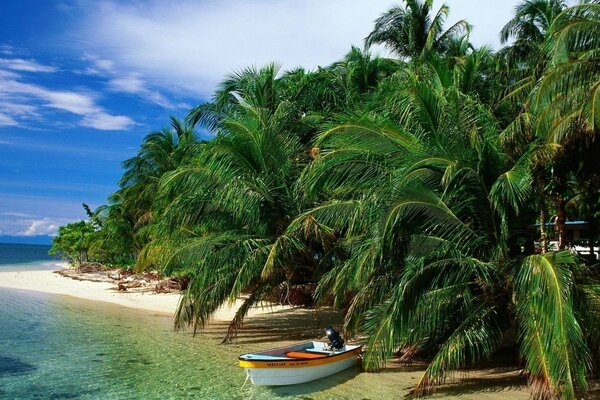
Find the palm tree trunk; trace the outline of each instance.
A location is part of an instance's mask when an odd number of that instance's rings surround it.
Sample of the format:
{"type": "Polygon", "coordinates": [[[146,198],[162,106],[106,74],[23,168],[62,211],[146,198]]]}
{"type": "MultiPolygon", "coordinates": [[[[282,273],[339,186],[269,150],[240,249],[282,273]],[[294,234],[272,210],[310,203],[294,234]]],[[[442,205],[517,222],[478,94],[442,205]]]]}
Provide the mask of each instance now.
{"type": "Polygon", "coordinates": [[[558,237],[558,246],[559,250],[564,250],[566,243],[566,216],[565,203],[562,199],[557,196],[556,199],[557,216],[555,224],[558,237]]]}
{"type": "Polygon", "coordinates": [[[544,186],[543,181],[540,181],[540,201],[539,205],[540,213],[540,238],[541,250],[542,254],[547,253],[548,249],[547,235],[546,228],[546,213],[544,203],[544,186]]]}
{"type": "Polygon", "coordinates": [[[545,223],[546,217],[545,209],[542,203],[540,206],[540,236],[541,250],[542,254],[543,254],[547,253],[548,249],[548,248],[547,236],[545,223]]]}
{"type": "Polygon", "coordinates": [[[596,258],[594,251],[594,247],[596,234],[596,229],[597,225],[595,221],[589,220],[588,224],[589,228],[588,230],[589,234],[590,259],[591,262],[594,262],[596,258]]]}

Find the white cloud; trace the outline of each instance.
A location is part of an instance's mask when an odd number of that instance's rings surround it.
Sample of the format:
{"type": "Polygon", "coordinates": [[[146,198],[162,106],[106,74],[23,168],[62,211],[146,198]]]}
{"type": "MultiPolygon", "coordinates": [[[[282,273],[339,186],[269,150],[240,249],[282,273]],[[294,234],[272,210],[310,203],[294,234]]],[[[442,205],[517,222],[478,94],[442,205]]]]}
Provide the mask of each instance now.
{"type": "Polygon", "coordinates": [[[83,50],[100,55],[101,59],[115,60],[118,65],[152,78],[153,83],[176,87],[180,90],[197,94],[210,94],[216,83],[230,72],[251,65],[261,65],[272,61],[281,63],[286,69],[302,65],[308,68],[331,63],[346,53],[352,44],[361,45],[363,37],[371,30],[373,20],[396,1],[380,0],[370,2],[333,0],[329,1],[262,1],[246,2],[235,0],[195,2],[187,0],[175,4],[156,1],[125,5],[115,2],[105,2],[90,11],[81,26],[87,39],[83,50]]]}
{"type": "MultiPolygon", "coordinates": [[[[272,61],[282,64],[285,70],[301,66],[309,69],[321,65],[328,65],[343,56],[352,45],[362,46],[364,37],[371,31],[375,19],[399,1],[395,0],[350,1],[346,0],[267,0],[253,1],[231,0],[183,1],[175,2],[153,1],[125,3],[114,1],[97,2],[95,7],[91,7],[75,34],[87,37],[85,42],[78,41],[82,46],[79,50],[97,54],[98,59],[114,60],[113,67],[117,64],[127,72],[140,73],[155,83],[208,97],[217,84],[226,74],[250,65],[263,65],[272,61]]],[[[465,17],[474,25],[473,40],[477,45],[486,44],[498,45],[498,33],[501,27],[512,15],[514,7],[520,0],[495,1],[467,0],[446,0],[452,10],[448,25],[465,17]]],[[[127,83],[130,89],[136,84],[131,78],[127,83]]],[[[443,2],[439,0],[433,4],[438,8],[443,2]]]]}
{"type": "Polygon", "coordinates": [[[90,92],[59,90],[52,90],[36,84],[22,82],[22,77],[11,73],[2,75],[0,69],[0,106],[2,110],[0,114],[0,126],[11,126],[25,124],[33,117],[38,117],[40,108],[51,108],[67,112],[82,117],[79,123],[82,126],[89,127],[100,130],[127,130],[136,124],[131,118],[121,115],[112,115],[96,103],[95,95],[90,92]]]}
{"type": "Polygon", "coordinates": [[[126,72],[120,71],[115,62],[111,60],[101,58],[92,54],[86,53],[82,60],[92,64],[92,66],[86,68],[82,72],[89,75],[103,76],[108,79],[108,87],[111,91],[137,95],[146,101],[154,103],[164,108],[171,110],[181,108],[189,108],[189,104],[179,103],[173,103],[163,95],[154,87],[158,85],[152,85],[144,79],[140,73],[136,72],[126,72]]]}
{"type": "Polygon", "coordinates": [[[55,236],[59,227],[73,220],[62,218],[57,219],[44,217],[42,218],[38,218],[28,214],[16,212],[4,212],[0,214],[0,235],[21,236],[31,236],[46,235],[55,236]]]}
{"type": "MultiPolygon", "coordinates": [[[[0,146],[11,146],[15,151],[32,150],[54,154],[63,153],[67,156],[75,155],[90,158],[94,158],[107,160],[128,158],[138,147],[114,148],[107,148],[95,146],[91,147],[84,144],[79,146],[59,143],[43,143],[39,141],[21,138],[16,141],[0,140],[0,146]]],[[[115,189],[113,186],[102,191],[109,192],[115,189]]],[[[0,178],[0,188],[4,183],[0,178]]],[[[36,187],[40,187],[39,183],[35,183],[36,187]]],[[[14,180],[11,185],[15,185],[14,180]]],[[[62,189],[70,189],[66,187],[62,189]]]]}
{"type": "Polygon", "coordinates": [[[8,56],[14,55],[13,54],[13,50],[12,46],[4,44],[2,45],[0,45],[0,54],[2,54],[8,56]]]}
{"type": "MultiPolygon", "coordinates": [[[[51,235],[55,234],[58,227],[74,221],[80,220],[86,217],[81,206],[81,201],[75,201],[70,199],[34,194],[23,195],[0,192],[0,235],[20,236],[51,235]]],[[[86,202],[93,208],[97,205],[98,201],[88,198],[86,202]]],[[[0,182],[0,188],[7,186],[0,182]]]]}
{"type": "Polygon", "coordinates": [[[15,79],[20,77],[21,76],[17,73],[12,71],[4,70],[0,69],[0,78],[9,79],[15,79]]]}
{"type": "Polygon", "coordinates": [[[31,72],[42,72],[47,73],[56,72],[58,68],[51,66],[39,64],[39,63],[33,60],[28,60],[17,58],[0,58],[0,67],[18,71],[31,72]]]}
{"type": "Polygon", "coordinates": [[[16,121],[11,117],[10,116],[0,112],[0,127],[7,126],[17,126],[18,124],[18,122],[16,121]]]}
{"type": "Polygon", "coordinates": [[[94,104],[94,100],[89,95],[81,93],[64,91],[52,91],[43,89],[39,91],[39,88],[32,85],[28,85],[31,90],[30,93],[34,94],[47,101],[46,106],[70,112],[77,115],[88,115],[98,110],[98,107],[94,104]]]}
{"type": "Polygon", "coordinates": [[[30,214],[23,213],[19,212],[15,212],[7,211],[8,212],[4,212],[0,213],[0,215],[4,215],[8,217],[18,217],[25,218],[32,217],[32,215],[30,214]]]}
{"type": "Polygon", "coordinates": [[[139,75],[134,73],[126,76],[114,78],[109,81],[109,88],[114,91],[119,92],[134,94],[150,102],[152,102],[164,108],[168,109],[189,108],[189,105],[184,103],[174,103],[169,100],[158,91],[149,88],[147,82],[141,79],[139,75]]]}
{"type": "Polygon", "coordinates": [[[83,126],[92,128],[100,130],[127,130],[133,125],[133,121],[129,117],[123,116],[115,116],[102,112],[97,113],[88,115],[82,119],[81,124],[83,126]]]}
{"type": "Polygon", "coordinates": [[[24,217],[24,218],[28,217],[32,217],[32,215],[24,213],[18,212],[1,212],[0,215],[6,216],[19,217],[24,217]]]}
{"type": "Polygon", "coordinates": [[[35,220],[29,221],[29,225],[24,231],[20,232],[17,236],[26,236],[49,235],[55,235],[60,225],[59,223],[47,218],[39,220],[35,220]]]}

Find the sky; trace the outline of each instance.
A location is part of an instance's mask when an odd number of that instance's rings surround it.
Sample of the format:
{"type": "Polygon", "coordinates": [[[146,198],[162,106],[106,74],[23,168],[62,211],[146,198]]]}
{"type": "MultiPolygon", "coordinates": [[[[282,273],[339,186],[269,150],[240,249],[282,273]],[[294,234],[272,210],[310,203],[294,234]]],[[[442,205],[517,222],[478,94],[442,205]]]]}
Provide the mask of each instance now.
{"type": "MultiPolygon", "coordinates": [[[[285,70],[301,66],[307,69],[330,64],[340,58],[354,45],[362,46],[363,39],[371,30],[374,20],[398,2],[383,0],[220,0],[141,1],[63,0],[1,0],[0,5],[0,237],[20,237],[25,239],[42,235],[54,235],[59,225],[86,218],[81,203],[87,203],[93,208],[105,203],[108,195],[116,190],[123,160],[133,156],[145,135],[168,125],[170,116],[183,118],[191,107],[208,100],[219,81],[229,73],[248,66],[277,62],[285,70]]],[[[501,27],[512,15],[518,0],[446,0],[451,10],[448,24],[466,18],[473,26],[472,43],[499,48],[498,33],[501,27]]]]}

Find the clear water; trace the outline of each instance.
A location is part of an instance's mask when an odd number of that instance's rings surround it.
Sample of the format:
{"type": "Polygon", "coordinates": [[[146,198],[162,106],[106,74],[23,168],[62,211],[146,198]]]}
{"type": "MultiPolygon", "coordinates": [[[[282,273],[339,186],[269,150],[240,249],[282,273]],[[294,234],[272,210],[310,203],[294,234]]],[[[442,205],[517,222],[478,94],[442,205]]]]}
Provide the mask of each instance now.
{"type": "MultiPolygon", "coordinates": [[[[87,301],[70,297],[0,288],[0,399],[177,399],[184,398],[215,399],[328,398],[366,398],[367,391],[360,396],[347,397],[336,385],[357,377],[357,370],[350,370],[308,386],[269,389],[255,387],[249,383],[244,386],[245,372],[238,366],[237,355],[270,346],[266,340],[255,341],[251,334],[245,344],[220,345],[223,330],[205,332],[194,337],[187,333],[173,332],[171,316],[134,310],[105,303],[87,301]],[[334,387],[333,393],[326,393],[334,387]]],[[[34,270],[51,268],[57,260],[47,255],[49,246],[0,244],[0,272],[13,269],[34,270]]]]}
{"type": "MultiPolygon", "coordinates": [[[[356,370],[350,370],[308,385],[270,389],[255,387],[249,383],[242,389],[246,374],[237,364],[237,354],[257,348],[255,343],[219,345],[219,333],[202,333],[193,338],[190,334],[173,332],[170,316],[134,311],[113,305],[84,301],[64,296],[57,296],[2,289],[0,295],[0,399],[169,399],[191,398],[206,399],[269,399],[273,398],[358,399],[370,397],[371,390],[346,392],[340,384],[358,377],[356,370]]],[[[390,387],[390,395],[398,392],[390,387]]]]}
{"type": "MultiPolygon", "coordinates": [[[[224,328],[209,330],[194,337],[187,333],[173,332],[171,316],[134,310],[106,303],[86,301],[71,297],[5,289],[0,289],[0,399],[288,399],[375,399],[402,398],[421,376],[422,371],[394,372],[371,374],[352,369],[308,384],[274,388],[255,387],[249,382],[243,387],[246,373],[238,366],[237,355],[282,344],[280,340],[290,340],[284,335],[274,335],[271,341],[265,338],[265,326],[276,323],[289,329],[282,317],[247,325],[236,344],[220,345],[224,328]]],[[[511,399],[528,398],[528,394],[512,393],[511,399]]],[[[480,393],[472,393],[460,398],[481,399],[480,393]]],[[[28,266],[41,269],[48,259],[37,265],[28,260],[28,266]]],[[[447,393],[440,398],[455,398],[454,394],[447,393]]],[[[506,392],[499,392],[497,399],[505,398],[506,392]]]]}

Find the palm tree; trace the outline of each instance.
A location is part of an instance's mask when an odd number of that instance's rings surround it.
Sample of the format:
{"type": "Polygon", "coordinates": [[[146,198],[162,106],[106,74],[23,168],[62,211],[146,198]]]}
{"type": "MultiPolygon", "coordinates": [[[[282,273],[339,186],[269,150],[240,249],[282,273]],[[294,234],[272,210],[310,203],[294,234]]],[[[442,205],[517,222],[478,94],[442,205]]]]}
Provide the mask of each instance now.
{"type": "MultiPolygon", "coordinates": [[[[556,24],[557,18],[566,7],[566,2],[559,0],[525,0],[515,7],[515,15],[502,29],[500,33],[500,40],[504,44],[513,39],[513,43],[499,51],[497,57],[499,63],[500,77],[505,83],[508,88],[502,92],[511,101],[518,104],[527,104],[527,98],[543,74],[548,64],[547,42],[549,42],[551,33],[556,24]]],[[[516,112],[528,111],[521,108],[516,112]]]]}
{"type": "Polygon", "coordinates": [[[187,121],[192,127],[200,124],[203,128],[214,131],[223,120],[234,115],[238,111],[244,113],[243,102],[254,107],[267,109],[273,112],[277,107],[282,99],[282,92],[283,88],[282,81],[279,76],[280,68],[277,64],[271,63],[259,69],[255,67],[249,67],[229,75],[221,82],[214,95],[211,102],[203,103],[192,109],[188,115],[187,121]]]}
{"type": "Polygon", "coordinates": [[[591,3],[570,7],[558,16],[552,33],[553,45],[551,49],[552,63],[536,91],[534,99],[538,108],[542,109],[549,104],[553,105],[541,122],[547,130],[549,139],[559,143],[569,142],[569,136],[585,135],[591,137],[596,137],[600,127],[600,106],[597,101],[600,84],[600,56],[598,56],[600,48],[600,4],[591,3]]]}
{"type": "MultiPolygon", "coordinates": [[[[588,152],[589,146],[584,143],[589,143],[597,137],[599,124],[597,116],[600,115],[600,108],[596,100],[600,80],[598,51],[600,44],[598,37],[600,30],[600,5],[592,3],[574,6],[566,9],[556,17],[549,35],[548,43],[550,54],[548,66],[542,78],[532,91],[531,98],[532,111],[537,114],[535,128],[543,140],[563,147],[570,146],[571,150],[579,147],[581,152],[588,152]],[[572,145],[579,142],[582,146],[572,145]]],[[[563,188],[559,188],[555,196],[558,219],[556,223],[561,247],[566,243],[565,235],[566,205],[568,198],[563,188]]],[[[567,176],[570,171],[555,167],[556,176],[567,176]]],[[[573,156],[565,152],[559,152],[559,157],[573,156]]],[[[558,158],[554,162],[566,164],[558,158]]],[[[568,178],[562,177],[563,182],[568,178]]]]}
{"type": "Polygon", "coordinates": [[[590,367],[590,353],[586,347],[597,348],[597,339],[582,334],[597,329],[597,323],[583,315],[596,315],[600,298],[598,287],[590,284],[590,276],[567,251],[540,255],[524,253],[516,244],[525,226],[516,216],[523,211],[532,192],[530,170],[533,164],[527,152],[519,160],[512,160],[502,149],[495,119],[489,110],[453,86],[435,86],[436,78],[426,76],[414,79],[406,89],[413,97],[399,95],[396,114],[404,116],[399,125],[376,116],[353,117],[324,131],[316,141],[321,153],[303,177],[309,195],[324,199],[323,203],[299,216],[310,215],[316,222],[317,232],[335,237],[337,251],[330,251],[332,269],[320,280],[316,294],[321,301],[330,298],[333,292],[336,305],[347,307],[346,330],[368,335],[366,366],[379,367],[388,356],[400,350],[405,361],[420,353],[433,357],[425,373],[415,389],[417,395],[427,394],[453,371],[490,357],[510,336],[516,342],[536,398],[574,398],[588,388],[585,377],[590,367]]]}
{"type": "Polygon", "coordinates": [[[268,296],[272,298],[286,287],[310,282],[316,262],[310,250],[299,241],[280,237],[300,208],[296,194],[296,181],[302,165],[309,158],[297,137],[285,129],[289,114],[287,103],[283,101],[275,111],[251,106],[242,99],[243,109],[223,121],[217,137],[204,145],[198,157],[192,162],[166,175],[161,182],[161,192],[170,202],[165,212],[167,228],[158,240],[175,236],[180,236],[179,244],[170,255],[165,264],[166,274],[183,273],[190,277],[190,283],[179,305],[176,316],[176,327],[191,326],[194,331],[205,324],[212,313],[226,301],[233,301],[243,294],[249,294],[230,326],[225,342],[233,338],[249,308],[268,296]],[[278,273],[268,277],[262,271],[272,261],[282,266],[278,273]],[[282,250],[276,259],[272,256],[275,247],[282,250]]]}
{"type": "Polygon", "coordinates": [[[98,236],[98,249],[109,253],[113,252],[109,247],[120,247],[127,243],[131,248],[120,253],[137,255],[148,242],[149,227],[155,219],[155,214],[160,212],[160,206],[161,198],[156,196],[161,178],[166,173],[175,169],[194,153],[197,144],[197,140],[192,128],[174,118],[171,118],[171,128],[166,128],[160,131],[151,133],[146,136],[137,154],[133,157],[123,162],[125,170],[119,183],[121,188],[109,198],[111,204],[97,210],[97,214],[104,220],[98,236]],[[115,246],[110,242],[121,239],[121,246],[115,246]]]}
{"type": "Polygon", "coordinates": [[[405,6],[395,6],[376,20],[374,29],[365,39],[365,47],[370,47],[375,44],[382,44],[402,59],[409,59],[413,60],[424,59],[435,53],[444,53],[452,39],[459,37],[470,31],[470,26],[465,20],[461,20],[444,30],[444,25],[449,12],[449,7],[444,3],[433,16],[431,15],[433,0],[405,0],[405,6]]]}
{"type": "Polygon", "coordinates": [[[507,43],[510,39],[514,39],[514,43],[511,45],[512,50],[519,60],[530,60],[532,56],[531,52],[537,52],[540,46],[546,39],[556,18],[566,7],[566,3],[561,0],[525,0],[516,6],[514,16],[510,21],[505,24],[500,33],[500,39],[503,44],[507,43]]]}
{"type": "Polygon", "coordinates": [[[120,199],[122,204],[133,216],[137,227],[142,226],[150,222],[152,218],[152,206],[160,179],[164,174],[175,169],[189,156],[197,142],[193,130],[188,126],[174,118],[171,118],[171,128],[166,128],[160,131],[152,133],[146,136],[137,154],[133,157],[123,162],[123,166],[125,170],[119,183],[121,188],[115,195],[116,199],[120,199]]]}
{"type": "Polygon", "coordinates": [[[345,94],[346,98],[344,111],[361,108],[367,96],[374,91],[380,82],[391,75],[398,70],[401,64],[393,60],[379,57],[373,57],[368,51],[362,51],[358,48],[353,46],[341,61],[334,63],[330,68],[334,76],[339,80],[345,94]]]}

